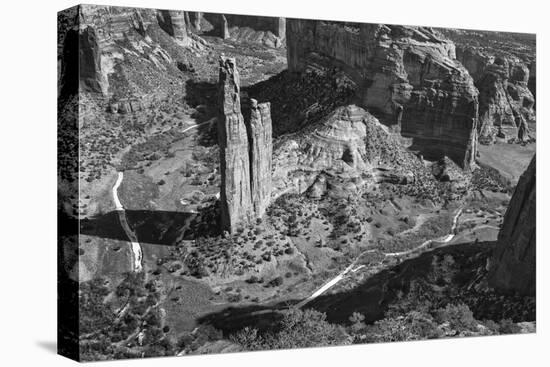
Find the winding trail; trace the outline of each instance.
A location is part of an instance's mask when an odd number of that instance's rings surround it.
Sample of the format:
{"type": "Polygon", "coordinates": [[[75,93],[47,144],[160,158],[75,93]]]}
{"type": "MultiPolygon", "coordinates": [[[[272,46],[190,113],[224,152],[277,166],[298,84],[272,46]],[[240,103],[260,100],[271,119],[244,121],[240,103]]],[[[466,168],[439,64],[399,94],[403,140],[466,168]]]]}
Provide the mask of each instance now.
{"type": "Polygon", "coordinates": [[[123,172],[118,172],[118,177],[116,182],[112,189],[113,198],[115,205],[115,209],[118,214],[120,223],[130,241],[131,245],[133,264],[133,269],[135,272],[139,272],[143,269],[142,265],[142,261],[143,255],[141,246],[138,241],[137,237],[133,230],[130,227],[128,223],[125,210],[120,201],[118,195],[118,189],[122,182],[123,178],[123,172]]]}
{"type": "MultiPolygon", "coordinates": [[[[350,273],[354,273],[365,266],[361,265],[355,268],[354,267],[360,258],[366,253],[373,250],[370,249],[363,252],[345,269],[336,276],[327,282],[307,298],[298,303],[293,306],[295,308],[301,308],[330,289],[343,279],[350,273]]],[[[458,223],[458,219],[462,213],[463,208],[460,208],[454,216],[451,231],[448,235],[426,241],[420,245],[413,249],[401,252],[389,253],[384,254],[386,257],[391,256],[401,256],[410,254],[428,246],[433,243],[440,245],[449,243],[455,236],[458,223]]]]}
{"type": "MultiPolygon", "coordinates": [[[[130,241],[131,245],[133,268],[134,272],[141,272],[143,269],[143,254],[141,245],[139,244],[137,236],[130,226],[127,219],[125,210],[118,196],[118,190],[123,180],[123,172],[118,172],[118,177],[116,182],[112,189],[112,194],[115,205],[115,209],[118,213],[120,223],[130,241]]],[[[214,118],[207,121],[189,127],[183,130],[182,133],[186,133],[186,132],[204,125],[213,123],[216,119],[214,118]]]]}

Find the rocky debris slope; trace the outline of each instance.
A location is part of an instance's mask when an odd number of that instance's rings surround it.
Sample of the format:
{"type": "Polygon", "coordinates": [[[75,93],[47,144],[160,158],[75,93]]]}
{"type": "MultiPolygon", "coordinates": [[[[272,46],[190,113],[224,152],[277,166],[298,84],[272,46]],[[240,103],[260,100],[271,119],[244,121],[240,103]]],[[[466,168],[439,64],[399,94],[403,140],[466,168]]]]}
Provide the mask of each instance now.
{"type": "Polygon", "coordinates": [[[412,183],[417,178],[431,176],[418,158],[404,148],[393,134],[373,116],[363,109],[355,105],[338,107],[330,115],[294,134],[290,134],[279,139],[274,150],[273,197],[289,192],[302,193],[307,191],[317,198],[324,195],[326,190],[343,179],[348,193],[358,192],[366,185],[387,181],[394,183],[412,183]]]}
{"type": "Polygon", "coordinates": [[[524,295],[535,295],[536,289],[536,157],[533,158],[529,166],[519,180],[504,219],[498,238],[498,244],[490,263],[489,284],[498,290],[510,293],[518,293],[524,295]]]}
{"type": "MultiPolygon", "coordinates": [[[[185,61],[191,53],[204,48],[204,42],[189,32],[186,22],[185,12],[162,10],[91,5],[79,5],[74,13],[78,26],[66,30],[58,37],[61,48],[67,42],[75,42],[71,32],[78,34],[77,47],[80,54],[80,87],[84,92],[88,92],[116,103],[119,99],[141,94],[146,95],[147,90],[155,89],[159,83],[171,84],[170,79],[181,73],[176,66],[178,61],[185,61]]],[[[60,59],[60,67],[62,71],[64,60],[60,59]]]]}
{"type": "Polygon", "coordinates": [[[456,43],[456,57],[468,70],[474,79],[480,93],[479,100],[479,118],[480,142],[489,144],[495,141],[495,137],[506,138],[518,138],[523,141],[528,140],[529,134],[527,122],[535,122],[536,64],[536,42],[535,35],[527,34],[450,29],[440,29],[444,34],[456,43]]]}
{"type": "Polygon", "coordinates": [[[220,197],[221,207],[221,223],[223,228],[231,232],[235,230],[240,223],[263,215],[271,196],[271,153],[272,149],[270,108],[268,103],[258,104],[255,100],[251,100],[250,116],[246,124],[241,110],[239,73],[236,67],[235,59],[220,57],[219,90],[219,102],[220,110],[218,120],[218,140],[220,151],[221,191],[220,197]]]}
{"type": "Polygon", "coordinates": [[[357,24],[321,21],[288,19],[286,32],[289,70],[302,72],[310,68],[338,69],[344,72],[356,86],[356,93],[360,100],[360,104],[379,116],[383,122],[408,137],[413,138],[413,144],[427,156],[441,157],[446,155],[465,168],[469,168],[475,158],[478,105],[478,93],[468,72],[455,58],[455,45],[430,28],[374,24],[357,24]]]}
{"type": "Polygon", "coordinates": [[[529,68],[517,57],[510,55],[505,56],[488,54],[481,49],[460,46],[457,50],[457,57],[470,71],[475,80],[480,93],[479,98],[480,107],[479,112],[480,126],[480,142],[487,143],[492,143],[496,136],[503,134],[503,128],[515,128],[511,137],[515,135],[522,141],[528,139],[528,129],[527,122],[535,122],[534,97],[528,87],[529,77],[529,68]]]}
{"type": "Polygon", "coordinates": [[[262,44],[269,47],[276,48],[284,47],[286,38],[286,19],[281,17],[270,17],[212,13],[199,13],[192,16],[194,29],[198,34],[211,35],[240,42],[250,42],[262,44]]]}

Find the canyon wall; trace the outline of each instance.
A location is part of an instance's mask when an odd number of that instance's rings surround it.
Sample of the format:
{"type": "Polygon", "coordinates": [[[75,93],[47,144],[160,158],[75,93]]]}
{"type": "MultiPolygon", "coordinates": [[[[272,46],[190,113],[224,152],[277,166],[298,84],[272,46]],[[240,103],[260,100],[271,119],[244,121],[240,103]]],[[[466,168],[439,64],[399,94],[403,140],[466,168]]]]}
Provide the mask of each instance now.
{"type": "Polygon", "coordinates": [[[180,42],[184,45],[190,45],[190,40],[187,29],[185,11],[159,10],[157,14],[159,25],[163,30],[180,42]]]}
{"type": "MultiPolygon", "coordinates": [[[[112,93],[109,82],[109,75],[114,73],[116,65],[129,58],[139,58],[143,64],[150,64],[162,71],[166,70],[166,65],[173,62],[170,52],[163,48],[169,42],[167,49],[172,50],[183,49],[178,46],[195,47],[197,43],[188,30],[185,11],[179,11],[88,5],[79,5],[77,9],[78,38],[80,58],[80,86],[83,90],[108,96],[112,93]]],[[[71,37],[63,41],[74,41],[71,37]]],[[[128,72],[130,68],[126,66],[124,70],[128,72]]],[[[126,79],[119,75],[118,80],[126,79]]]]}
{"type": "Polygon", "coordinates": [[[479,98],[479,124],[480,142],[487,143],[493,143],[497,134],[505,138],[504,129],[513,128],[510,137],[517,137],[523,140],[527,139],[529,131],[527,122],[535,122],[535,113],[534,109],[535,99],[529,88],[530,83],[532,88],[535,81],[531,78],[528,64],[516,56],[480,47],[466,46],[460,45],[457,49],[457,58],[470,72],[480,93],[479,98]]]}
{"type": "Polygon", "coordinates": [[[489,277],[489,284],[498,290],[509,293],[518,293],[524,295],[535,295],[536,289],[536,157],[534,157],[527,169],[522,175],[517,185],[504,218],[498,237],[498,244],[490,264],[489,277]]]}
{"type": "Polygon", "coordinates": [[[209,34],[218,36],[224,39],[230,38],[235,41],[245,41],[264,44],[264,45],[277,48],[285,46],[286,30],[286,19],[281,17],[276,17],[256,16],[214,13],[194,13],[190,18],[194,24],[199,25],[194,27],[197,32],[206,29],[211,28],[209,34]],[[207,22],[206,27],[200,24],[207,22]]]}
{"type": "Polygon", "coordinates": [[[290,71],[303,72],[309,69],[342,71],[353,81],[360,104],[376,115],[394,130],[413,140],[413,146],[427,156],[439,157],[448,156],[468,170],[475,158],[477,141],[478,92],[469,73],[455,58],[455,45],[430,28],[374,24],[358,24],[310,20],[288,19],[286,32],[288,66],[290,71]]]}
{"type": "Polygon", "coordinates": [[[272,135],[270,108],[269,103],[258,104],[255,100],[251,100],[250,115],[246,122],[241,111],[240,90],[240,82],[239,75],[234,58],[221,57],[219,73],[219,103],[220,109],[218,119],[218,142],[220,150],[220,162],[221,184],[220,204],[222,228],[232,233],[242,223],[263,215],[271,197],[272,135]]]}

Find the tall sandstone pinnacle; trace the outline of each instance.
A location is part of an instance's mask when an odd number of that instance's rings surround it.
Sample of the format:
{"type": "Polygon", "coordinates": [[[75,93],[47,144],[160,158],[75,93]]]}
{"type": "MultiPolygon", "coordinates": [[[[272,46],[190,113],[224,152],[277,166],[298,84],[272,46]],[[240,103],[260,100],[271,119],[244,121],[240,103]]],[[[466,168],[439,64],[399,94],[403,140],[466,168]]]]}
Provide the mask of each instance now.
{"type": "Polygon", "coordinates": [[[221,206],[221,226],[232,233],[239,222],[249,219],[252,211],[250,184],[250,172],[249,149],[247,131],[241,111],[240,98],[240,79],[234,58],[227,58],[221,57],[219,72],[219,97],[218,138],[220,154],[221,188],[220,196],[221,206]]]}
{"type": "Polygon", "coordinates": [[[532,161],[519,180],[504,218],[501,231],[498,236],[498,245],[492,258],[489,271],[489,284],[500,291],[508,293],[518,293],[524,295],[535,295],[536,287],[536,157],[533,157],[532,161]]]}
{"type": "Polygon", "coordinates": [[[269,103],[258,103],[252,98],[250,108],[250,116],[246,123],[241,111],[239,75],[234,58],[221,57],[219,75],[219,99],[218,138],[220,150],[221,192],[220,196],[221,206],[221,224],[224,230],[233,232],[239,224],[262,216],[269,202],[271,194],[272,144],[272,125],[269,103]]]}
{"type": "Polygon", "coordinates": [[[250,118],[247,125],[250,148],[250,161],[251,183],[252,202],[255,214],[258,217],[262,216],[269,203],[272,186],[272,125],[270,109],[270,103],[262,103],[258,104],[256,100],[251,99],[250,112],[250,118]]]}

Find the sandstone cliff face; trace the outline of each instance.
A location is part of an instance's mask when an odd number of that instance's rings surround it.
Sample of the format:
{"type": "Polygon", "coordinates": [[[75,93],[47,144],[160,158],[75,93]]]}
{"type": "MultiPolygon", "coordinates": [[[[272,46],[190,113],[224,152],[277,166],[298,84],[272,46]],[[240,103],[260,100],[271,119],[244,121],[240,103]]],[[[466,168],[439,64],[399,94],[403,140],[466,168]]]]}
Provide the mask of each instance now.
{"type": "Polygon", "coordinates": [[[463,63],[475,80],[476,85],[480,92],[479,99],[479,123],[480,141],[484,143],[492,143],[500,128],[513,128],[513,134],[521,138],[527,138],[527,122],[535,121],[534,98],[528,86],[531,80],[529,68],[524,62],[514,55],[496,55],[481,48],[460,45],[457,49],[457,59],[463,63]]]}
{"type": "Polygon", "coordinates": [[[375,182],[388,181],[399,183],[413,182],[415,176],[427,175],[426,169],[417,157],[403,147],[395,135],[375,117],[357,105],[346,105],[338,108],[317,123],[307,126],[298,133],[293,134],[274,150],[273,175],[273,198],[289,191],[300,194],[306,192],[313,197],[320,197],[327,188],[342,178],[346,182],[344,195],[360,190],[364,186],[375,182]]]}
{"type": "Polygon", "coordinates": [[[455,58],[455,48],[453,43],[443,38],[430,28],[368,24],[353,24],[321,21],[289,19],[287,23],[288,68],[293,71],[303,71],[311,67],[343,70],[355,84],[356,92],[362,105],[381,117],[384,123],[393,126],[394,131],[400,131],[405,136],[412,138],[416,147],[435,158],[448,156],[465,168],[469,168],[475,159],[478,104],[478,93],[468,72],[455,58]]]}
{"type": "Polygon", "coordinates": [[[269,102],[258,104],[253,98],[251,101],[250,116],[246,122],[241,111],[239,75],[234,58],[220,57],[219,87],[219,103],[220,109],[218,121],[218,140],[220,151],[221,195],[220,193],[222,227],[231,232],[235,230],[239,224],[262,216],[270,201],[271,195],[272,147],[272,126],[269,102]]]}
{"type": "Polygon", "coordinates": [[[220,195],[221,209],[221,223],[223,228],[232,232],[241,221],[250,219],[252,210],[250,182],[250,168],[248,138],[240,103],[240,85],[239,74],[235,64],[235,59],[229,58],[221,58],[219,73],[219,101],[220,111],[218,119],[218,139],[220,154],[221,191],[220,195]]]}
{"type": "MultiPolygon", "coordinates": [[[[117,93],[111,89],[110,76],[115,73],[115,69],[121,62],[131,60],[135,61],[136,74],[143,74],[143,70],[136,70],[149,67],[164,72],[175,62],[173,58],[176,54],[183,59],[181,54],[185,49],[179,46],[190,48],[199,47],[194,37],[190,35],[186,21],[185,12],[164,10],[88,5],[79,5],[78,10],[78,24],[81,71],[80,75],[81,87],[86,91],[101,94],[107,97],[117,93]]],[[[133,83],[137,76],[122,76],[119,69],[116,83],[124,82],[131,85],[128,89],[136,89],[139,83],[133,83]]],[[[127,62],[121,73],[131,72],[127,62]]]]}
{"type": "Polygon", "coordinates": [[[87,27],[80,32],[79,37],[79,65],[81,88],[84,90],[101,93],[105,88],[105,79],[101,69],[101,56],[99,49],[98,39],[96,35],[95,30],[91,27],[87,27]]]}
{"type": "Polygon", "coordinates": [[[183,11],[159,10],[157,15],[159,23],[162,29],[166,31],[170,35],[183,44],[181,45],[188,46],[190,43],[190,39],[188,35],[185,18],[185,12],[183,11]]]}
{"type": "Polygon", "coordinates": [[[200,13],[197,17],[193,16],[196,26],[194,28],[197,32],[204,28],[200,22],[207,22],[207,28],[212,28],[212,33],[225,39],[229,38],[236,41],[244,41],[264,44],[264,45],[275,48],[284,47],[286,35],[286,19],[279,17],[269,17],[211,13],[200,13]]]}
{"type": "Polygon", "coordinates": [[[509,293],[518,293],[524,295],[535,295],[536,289],[536,160],[534,156],[529,166],[519,180],[507,211],[498,238],[498,245],[491,261],[489,273],[489,284],[498,290],[509,293]]]}
{"type": "Polygon", "coordinates": [[[269,103],[262,103],[258,104],[256,100],[252,99],[250,109],[250,118],[247,124],[249,142],[250,146],[250,164],[251,186],[252,203],[255,215],[261,218],[269,204],[271,195],[272,179],[272,123],[269,103]]]}

